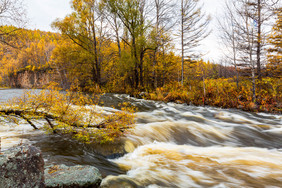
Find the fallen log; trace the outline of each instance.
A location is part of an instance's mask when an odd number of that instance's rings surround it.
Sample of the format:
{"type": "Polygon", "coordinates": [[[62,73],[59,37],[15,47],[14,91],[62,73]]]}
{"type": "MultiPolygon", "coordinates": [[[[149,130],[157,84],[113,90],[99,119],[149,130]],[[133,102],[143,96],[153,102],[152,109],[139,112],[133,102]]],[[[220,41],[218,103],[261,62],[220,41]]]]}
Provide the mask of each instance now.
{"type": "MultiPolygon", "coordinates": [[[[52,122],[51,120],[60,122],[77,128],[82,127],[84,127],[84,125],[76,123],[71,123],[63,118],[47,112],[41,111],[22,110],[18,109],[3,109],[5,110],[0,110],[0,115],[1,113],[7,116],[11,115],[18,116],[18,117],[23,119],[29,123],[33,128],[37,130],[38,129],[35,124],[30,120],[33,118],[28,118],[25,116],[36,116],[46,120],[48,124],[53,131],[53,133],[57,133],[56,129],[53,127],[55,127],[52,122]]],[[[114,117],[116,116],[111,116],[111,117],[97,124],[90,124],[86,127],[91,128],[95,128],[102,129],[107,128],[107,125],[121,120],[122,118],[122,116],[114,117]]],[[[120,130],[124,130],[126,128],[124,128],[120,130]]]]}

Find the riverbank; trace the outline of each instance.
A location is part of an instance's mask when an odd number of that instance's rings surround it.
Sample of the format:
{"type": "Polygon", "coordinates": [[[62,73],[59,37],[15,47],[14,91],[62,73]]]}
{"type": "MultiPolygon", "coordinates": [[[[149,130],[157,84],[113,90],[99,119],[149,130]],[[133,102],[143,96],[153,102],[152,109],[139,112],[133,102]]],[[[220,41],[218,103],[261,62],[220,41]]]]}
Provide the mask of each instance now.
{"type": "MultiPolygon", "coordinates": [[[[198,106],[204,106],[202,107],[208,106],[220,108],[225,109],[235,109],[242,110],[248,112],[254,112],[256,113],[261,112],[275,114],[282,114],[282,104],[280,103],[275,104],[277,105],[265,104],[261,105],[263,104],[254,103],[250,101],[246,103],[246,101],[243,106],[242,104],[238,104],[239,100],[237,104],[222,105],[218,104],[213,104],[211,100],[208,98],[204,101],[197,101],[193,103],[192,101],[185,99],[183,99],[183,96],[176,94],[173,92],[168,92],[160,95],[158,91],[151,93],[145,93],[147,94],[142,93],[142,98],[146,100],[160,101],[165,102],[173,102],[179,104],[184,104],[198,106]]],[[[133,96],[139,98],[140,94],[136,95],[131,95],[133,96]]]]}
{"type": "Polygon", "coordinates": [[[37,187],[42,188],[44,187],[48,188],[71,187],[83,188],[86,187],[100,187],[102,177],[98,169],[92,166],[86,165],[80,166],[82,165],[71,166],[59,165],[45,166],[44,160],[41,151],[37,148],[33,146],[23,145],[19,145],[9,149],[0,154],[0,171],[4,173],[0,173],[0,187],[37,187]]]}
{"type": "Polygon", "coordinates": [[[136,97],[141,97],[148,100],[162,101],[167,102],[184,103],[189,105],[202,106],[210,106],[227,109],[230,108],[243,110],[249,112],[262,112],[280,114],[282,113],[282,94],[279,88],[281,88],[281,79],[276,79],[264,78],[257,83],[256,97],[254,100],[252,96],[252,91],[247,88],[251,88],[251,83],[248,81],[241,81],[238,89],[235,82],[231,79],[213,79],[205,80],[205,82],[191,83],[190,85],[186,85],[182,86],[181,84],[177,82],[165,85],[164,87],[161,87],[154,90],[150,90],[147,92],[140,92],[138,93],[134,92],[130,94],[136,97]]]}
{"type": "MultiPolygon", "coordinates": [[[[122,187],[119,182],[124,181],[136,187],[188,187],[214,187],[218,186],[229,187],[253,187],[268,186],[279,187],[281,180],[274,178],[282,176],[281,161],[282,154],[280,150],[282,146],[281,128],[281,115],[277,115],[261,113],[250,113],[239,110],[208,107],[199,107],[191,105],[184,105],[173,103],[167,103],[149,100],[138,99],[124,95],[108,93],[100,97],[104,102],[103,106],[97,106],[96,109],[105,113],[109,114],[118,109],[121,102],[129,103],[139,109],[136,113],[136,127],[125,135],[123,148],[126,152],[122,155],[106,156],[100,152],[96,145],[86,145],[68,137],[55,134],[46,134],[41,130],[35,130],[27,124],[16,126],[0,126],[0,135],[10,133],[2,138],[2,143],[7,148],[9,143],[14,142],[18,139],[19,143],[31,144],[41,150],[45,165],[64,165],[68,166],[89,165],[98,168],[103,178],[102,185],[107,185],[112,181],[116,187],[122,187]]],[[[6,95],[13,96],[20,94],[24,90],[17,90],[6,91],[6,95]]],[[[40,121],[36,120],[37,126],[44,126],[40,121]]],[[[100,145],[103,150],[105,145],[100,145]]],[[[5,96],[0,94],[0,98],[5,96]]],[[[117,147],[112,145],[113,149],[117,147]]]]}
{"type": "MultiPolygon", "coordinates": [[[[224,82],[219,82],[220,86],[215,83],[210,83],[211,81],[207,82],[206,87],[206,92],[204,96],[202,90],[198,90],[194,87],[182,86],[178,83],[170,84],[164,87],[158,88],[154,90],[150,90],[146,91],[138,89],[120,90],[109,90],[105,88],[99,88],[95,90],[95,93],[111,93],[126,94],[136,98],[148,100],[168,102],[172,102],[180,104],[184,104],[198,106],[208,106],[220,108],[225,109],[237,109],[242,110],[248,112],[260,112],[278,114],[282,114],[282,93],[278,91],[279,82],[275,87],[270,84],[271,88],[277,88],[277,91],[270,91],[265,89],[261,89],[257,94],[256,102],[253,102],[250,96],[251,95],[249,90],[246,90],[246,83],[242,83],[240,90],[235,89],[228,84],[235,84],[233,83],[229,83],[228,79],[223,81],[224,82]]],[[[2,87],[0,90],[17,89],[23,89],[21,88],[6,88],[2,87]]],[[[85,92],[90,93],[88,89],[84,89],[85,92]]],[[[215,79],[213,82],[217,82],[215,79]]]]}
{"type": "Polygon", "coordinates": [[[0,87],[0,90],[12,89],[10,87],[0,87]]]}

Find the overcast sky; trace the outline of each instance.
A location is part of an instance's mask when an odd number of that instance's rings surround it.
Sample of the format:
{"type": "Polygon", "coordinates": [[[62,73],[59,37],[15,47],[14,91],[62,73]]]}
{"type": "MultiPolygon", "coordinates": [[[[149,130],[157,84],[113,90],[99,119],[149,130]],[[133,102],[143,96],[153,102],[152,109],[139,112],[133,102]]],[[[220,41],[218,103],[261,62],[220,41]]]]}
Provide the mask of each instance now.
{"type": "Polygon", "coordinates": [[[32,29],[39,29],[45,31],[52,31],[51,27],[51,23],[57,18],[64,18],[67,14],[71,12],[70,4],[70,0],[25,0],[27,8],[28,17],[30,21],[28,27],[32,29]]]}
{"type": "MultiPolygon", "coordinates": [[[[45,31],[53,31],[51,28],[51,23],[57,18],[63,18],[71,12],[70,4],[70,0],[25,0],[27,8],[29,18],[30,22],[28,27],[31,29],[39,29],[45,31]]],[[[216,20],[215,16],[221,14],[221,7],[225,0],[202,0],[205,5],[205,11],[212,16],[213,19],[210,26],[213,30],[213,32],[208,38],[203,41],[203,45],[201,47],[205,51],[209,53],[203,59],[210,60],[217,60],[221,54],[219,48],[216,36],[216,30],[215,23],[216,25],[216,20]]]]}

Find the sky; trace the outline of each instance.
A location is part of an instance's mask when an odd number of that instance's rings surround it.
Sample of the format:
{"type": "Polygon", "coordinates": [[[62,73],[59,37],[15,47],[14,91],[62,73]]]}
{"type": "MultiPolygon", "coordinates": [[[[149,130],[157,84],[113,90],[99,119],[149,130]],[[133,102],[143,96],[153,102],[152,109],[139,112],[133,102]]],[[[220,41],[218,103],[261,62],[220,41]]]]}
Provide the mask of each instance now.
{"type": "MultiPolygon", "coordinates": [[[[27,11],[27,15],[29,19],[29,23],[28,28],[33,29],[39,29],[43,31],[52,31],[51,24],[55,19],[60,18],[64,18],[67,14],[71,13],[70,0],[25,0],[27,11]]],[[[202,3],[204,3],[204,10],[208,14],[213,18],[210,24],[210,29],[212,29],[212,32],[209,37],[204,40],[200,49],[204,51],[206,55],[202,58],[206,60],[218,61],[222,53],[221,53],[217,38],[216,19],[215,17],[221,14],[222,9],[221,8],[225,0],[202,0],[202,3]]]]}
{"type": "Polygon", "coordinates": [[[71,13],[70,2],[70,0],[25,0],[24,2],[26,3],[27,15],[29,19],[29,23],[28,28],[33,29],[39,29],[45,31],[53,31],[51,27],[51,24],[55,19],[60,18],[64,18],[67,14],[71,13]]]}

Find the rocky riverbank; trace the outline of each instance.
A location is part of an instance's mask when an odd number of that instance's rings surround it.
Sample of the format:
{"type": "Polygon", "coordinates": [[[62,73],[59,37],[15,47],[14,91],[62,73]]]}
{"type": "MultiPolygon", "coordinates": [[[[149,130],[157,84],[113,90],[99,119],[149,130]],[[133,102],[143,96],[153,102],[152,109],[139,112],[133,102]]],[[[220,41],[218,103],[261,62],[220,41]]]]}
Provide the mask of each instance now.
{"type": "Polygon", "coordinates": [[[100,187],[102,177],[98,169],[92,166],[81,166],[79,165],[70,167],[63,165],[50,166],[45,168],[44,165],[44,161],[40,150],[35,147],[31,146],[18,146],[5,151],[0,154],[0,187],[21,187],[52,188],[93,188],[100,187]]]}

